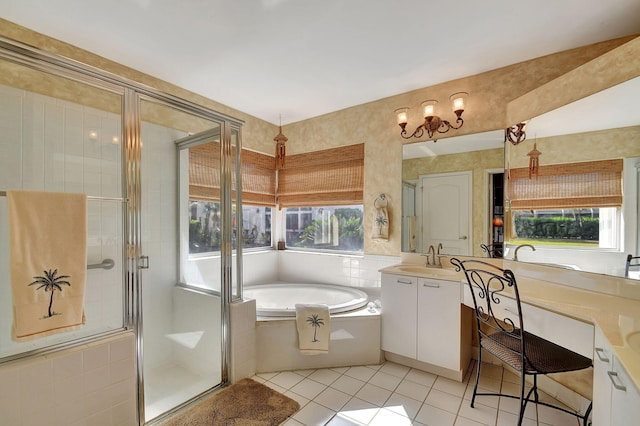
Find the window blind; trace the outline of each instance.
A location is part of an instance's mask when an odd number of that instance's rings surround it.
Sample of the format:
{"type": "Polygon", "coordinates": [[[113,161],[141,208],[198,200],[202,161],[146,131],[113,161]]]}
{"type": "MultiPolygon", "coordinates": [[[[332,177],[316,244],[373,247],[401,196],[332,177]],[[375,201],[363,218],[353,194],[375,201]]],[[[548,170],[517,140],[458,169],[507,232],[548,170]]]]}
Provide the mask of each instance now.
{"type": "Polygon", "coordinates": [[[342,147],[288,156],[285,160],[285,167],[278,172],[277,203],[281,207],[298,207],[363,204],[364,168],[364,143],[342,147]]]}
{"type": "MultiPolygon", "coordinates": [[[[220,201],[220,147],[218,142],[210,142],[189,148],[189,191],[190,199],[200,201],[209,201],[216,202],[220,201]]],[[[241,169],[243,190],[242,195],[242,204],[266,206],[271,207],[275,206],[275,190],[276,176],[274,168],[274,157],[243,149],[241,169]]]]}
{"type": "Polygon", "coordinates": [[[623,159],[609,160],[540,166],[538,170],[538,176],[529,178],[529,168],[510,169],[508,175],[507,196],[510,201],[511,210],[548,210],[568,208],[584,208],[617,207],[622,206],[622,181],[623,159]]]}

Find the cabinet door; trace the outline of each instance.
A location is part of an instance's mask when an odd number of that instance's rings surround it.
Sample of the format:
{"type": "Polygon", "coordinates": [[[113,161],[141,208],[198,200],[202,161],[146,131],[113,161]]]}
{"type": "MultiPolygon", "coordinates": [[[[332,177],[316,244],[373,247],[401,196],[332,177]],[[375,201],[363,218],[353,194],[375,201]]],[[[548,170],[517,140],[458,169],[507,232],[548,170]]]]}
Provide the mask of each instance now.
{"type": "Polygon", "coordinates": [[[624,426],[634,424],[638,424],[640,417],[640,393],[624,369],[619,363],[617,358],[613,357],[613,371],[608,374],[613,375],[611,378],[612,393],[611,404],[611,420],[610,424],[613,426],[624,426]]]}
{"type": "Polygon", "coordinates": [[[381,312],[382,316],[381,321],[382,336],[381,341],[382,349],[396,354],[416,359],[416,340],[417,278],[399,275],[387,274],[382,274],[382,286],[381,293],[382,301],[381,312]]]}
{"type": "Polygon", "coordinates": [[[454,282],[423,278],[419,278],[418,282],[417,335],[417,360],[453,370],[460,370],[461,333],[460,314],[460,283],[454,282]]]}
{"type": "Polygon", "coordinates": [[[595,328],[594,348],[593,404],[592,424],[595,426],[605,426],[610,424],[611,410],[612,386],[609,378],[608,373],[612,368],[612,351],[599,328],[595,328]]]}

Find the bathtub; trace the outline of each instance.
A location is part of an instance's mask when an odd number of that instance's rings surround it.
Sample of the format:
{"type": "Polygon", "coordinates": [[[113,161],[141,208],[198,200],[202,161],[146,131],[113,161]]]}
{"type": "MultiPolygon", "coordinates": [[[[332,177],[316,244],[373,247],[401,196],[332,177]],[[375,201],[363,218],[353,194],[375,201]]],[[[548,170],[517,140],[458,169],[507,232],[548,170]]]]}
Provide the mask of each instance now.
{"type": "Polygon", "coordinates": [[[329,306],[329,310],[332,315],[348,312],[361,308],[368,304],[368,295],[359,289],[335,285],[321,284],[276,283],[250,286],[244,287],[243,292],[244,297],[256,300],[256,314],[259,318],[263,316],[272,317],[295,317],[295,304],[325,304],[329,306]]]}
{"type": "Polygon", "coordinates": [[[380,309],[373,307],[369,308],[367,294],[359,289],[326,284],[302,284],[277,283],[243,287],[243,297],[256,300],[256,373],[262,373],[291,370],[296,370],[379,364],[382,360],[380,336],[380,309]],[[295,303],[329,304],[331,316],[331,332],[328,354],[311,356],[301,354],[299,350],[295,314],[295,303]]]}

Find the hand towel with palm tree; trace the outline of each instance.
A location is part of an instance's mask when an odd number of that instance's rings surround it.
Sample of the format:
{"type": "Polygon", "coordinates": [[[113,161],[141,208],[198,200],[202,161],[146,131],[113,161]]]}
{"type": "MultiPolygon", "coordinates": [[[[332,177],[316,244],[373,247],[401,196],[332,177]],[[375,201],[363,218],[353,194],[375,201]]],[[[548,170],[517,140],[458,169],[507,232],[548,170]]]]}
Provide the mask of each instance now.
{"type": "Polygon", "coordinates": [[[301,353],[308,355],[326,354],[328,352],[330,337],[330,313],[327,305],[317,304],[296,304],[296,324],[298,333],[299,347],[301,353]]]}
{"type": "Polygon", "coordinates": [[[84,310],[84,298],[86,282],[87,250],[87,198],[85,194],[60,193],[33,191],[7,191],[10,231],[10,264],[13,310],[12,338],[17,341],[23,341],[80,328],[86,321],[84,310]]]}

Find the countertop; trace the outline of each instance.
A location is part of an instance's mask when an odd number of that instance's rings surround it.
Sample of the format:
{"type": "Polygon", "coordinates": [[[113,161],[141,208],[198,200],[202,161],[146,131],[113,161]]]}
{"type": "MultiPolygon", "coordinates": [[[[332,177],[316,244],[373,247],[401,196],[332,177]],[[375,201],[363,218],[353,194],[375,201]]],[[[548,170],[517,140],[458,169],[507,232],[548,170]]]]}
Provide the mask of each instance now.
{"type": "MultiPolygon", "coordinates": [[[[640,390],[640,300],[630,297],[624,297],[615,289],[610,294],[589,289],[580,288],[575,285],[560,285],[564,275],[572,271],[549,267],[545,272],[536,272],[533,278],[517,271],[510,264],[502,265],[503,260],[491,260],[499,266],[512,268],[516,276],[521,301],[562,315],[593,324],[599,328],[609,343],[616,357],[634,382],[636,388],[640,390]],[[548,274],[548,279],[542,279],[545,273],[548,274]]],[[[466,280],[462,272],[456,272],[448,259],[442,259],[442,267],[426,267],[420,264],[404,263],[384,268],[379,272],[403,275],[457,281],[466,284],[466,280]]]]}

